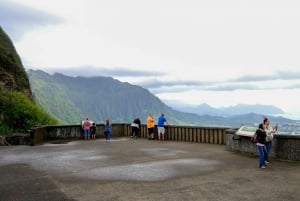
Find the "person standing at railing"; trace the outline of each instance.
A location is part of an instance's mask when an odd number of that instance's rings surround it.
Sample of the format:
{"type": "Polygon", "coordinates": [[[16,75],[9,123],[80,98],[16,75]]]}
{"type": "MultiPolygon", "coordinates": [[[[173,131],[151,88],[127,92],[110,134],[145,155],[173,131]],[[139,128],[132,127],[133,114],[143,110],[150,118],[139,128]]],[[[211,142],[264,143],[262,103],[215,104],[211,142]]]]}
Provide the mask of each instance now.
{"type": "Polygon", "coordinates": [[[97,131],[96,124],[94,123],[92,123],[92,126],[90,128],[91,137],[92,139],[96,139],[96,129],[97,131]]]}
{"type": "Polygon", "coordinates": [[[136,117],[131,125],[131,138],[136,137],[140,137],[140,134],[141,122],[139,118],[140,117],[136,117]]]}
{"type": "Polygon", "coordinates": [[[104,132],[106,139],[106,141],[110,141],[111,140],[112,126],[110,123],[109,119],[107,119],[104,126],[104,132]]]}
{"type": "Polygon", "coordinates": [[[265,131],[267,136],[266,137],[266,152],[267,150],[266,162],[264,163],[268,164],[269,162],[269,155],[272,144],[273,136],[278,129],[278,125],[276,124],[273,128],[270,124],[270,120],[267,118],[266,117],[263,121],[263,123],[265,127],[265,131]]]}
{"type": "Polygon", "coordinates": [[[82,127],[84,131],[84,138],[85,140],[89,140],[90,138],[90,130],[91,124],[88,118],[86,118],[83,123],[82,126],[82,127]]]}
{"type": "Polygon", "coordinates": [[[157,123],[158,133],[158,139],[160,140],[164,140],[165,136],[165,131],[164,124],[165,122],[168,126],[169,124],[164,116],[164,114],[162,114],[158,119],[158,125],[157,123]]]}
{"type": "Polygon", "coordinates": [[[154,140],[154,118],[152,114],[150,113],[147,118],[147,128],[149,137],[148,139],[150,140],[154,140]]]}

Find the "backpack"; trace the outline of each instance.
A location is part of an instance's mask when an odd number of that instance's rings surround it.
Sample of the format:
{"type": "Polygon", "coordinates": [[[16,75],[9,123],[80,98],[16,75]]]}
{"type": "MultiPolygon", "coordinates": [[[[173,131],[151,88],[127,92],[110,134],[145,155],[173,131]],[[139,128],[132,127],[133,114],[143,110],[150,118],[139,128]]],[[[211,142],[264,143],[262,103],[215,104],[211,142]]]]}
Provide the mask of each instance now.
{"type": "Polygon", "coordinates": [[[251,138],[251,142],[253,143],[257,143],[258,142],[258,138],[257,133],[256,131],[255,133],[251,138]]]}

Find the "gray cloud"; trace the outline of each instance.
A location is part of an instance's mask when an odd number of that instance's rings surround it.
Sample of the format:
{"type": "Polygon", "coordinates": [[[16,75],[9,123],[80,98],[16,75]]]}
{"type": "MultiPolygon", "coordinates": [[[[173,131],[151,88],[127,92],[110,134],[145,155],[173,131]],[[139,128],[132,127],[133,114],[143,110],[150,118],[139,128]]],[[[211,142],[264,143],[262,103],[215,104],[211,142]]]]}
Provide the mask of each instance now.
{"type": "Polygon", "coordinates": [[[219,84],[216,86],[209,86],[204,89],[204,90],[213,91],[227,91],[244,90],[259,90],[260,88],[253,84],[219,84]]]}
{"type": "Polygon", "coordinates": [[[58,17],[38,10],[28,7],[11,2],[3,0],[0,5],[0,25],[9,36],[16,40],[20,39],[24,33],[28,30],[38,27],[43,26],[60,23],[63,20],[58,17]]]}
{"type": "MultiPolygon", "coordinates": [[[[148,88],[150,91],[156,94],[161,93],[178,93],[183,92],[188,90],[192,90],[211,91],[226,91],[245,90],[260,90],[262,89],[253,84],[237,84],[223,83],[225,84],[219,83],[205,83],[207,84],[199,85],[195,85],[186,87],[182,85],[177,85],[167,86],[165,85],[160,87],[158,86],[155,88],[148,88]]],[[[147,88],[146,86],[140,85],[141,86],[147,88]]]]}
{"type": "Polygon", "coordinates": [[[269,89],[267,90],[278,89],[300,89],[300,84],[293,84],[282,86],[271,86],[273,87],[262,85],[264,84],[257,85],[257,82],[266,82],[282,80],[283,81],[296,80],[300,80],[300,72],[285,72],[281,71],[274,74],[264,75],[260,76],[260,75],[256,76],[250,75],[242,76],[238,78],[230,80],[224,81],[203,82],[199,81],[175,81],[151,80],[147,80],[143,82],[137,84],[141,86],[149,89],[155,93],[178,92],[182,92],[191,89],[195,90],[210,91],[224,91],[247,90],[262,90],[269,89]]]}
{"type": "Polygon", "coordinates": [[[160,72],[156,72],[140,70],[131,70],[119,67],[119,68],[110,69],[98,67],[88,66],[80,67],[67,67],[57,68],[59,67],[51,68],[47,68],[45,71],[52,74],[57,72],[68,76],[72,76],[74,77],[78,76],[91,77],[99,76],[120,77],[149,77],[165,75],[164,73],[160,72]]]}
{"type": "Polygon", "coordinates": [[[300,79],[300,72],[287,72],[281,71],[273,74],[263,75],[255,75],[257,76],[252,75],[248,75],[240,77],[236,79],[230,80],[233,82],[246,82],[263,81],[280,80],[291,80],[300,79]]]}
{"type": "Polygon", "coordinates": [[[135,84],[137,84],[146,88],[155,88],[166,87],[183,86],[193,87],[194,86],[205,86],[211,84],[211,83],[212,82],[191,81],[188,80],[184,81],[164,81],[157,79],[150,79],[152,80],[148,80],[141,82],[135,84]]]}
{"type": "Polygon", "coordinates": [[[123,68],[116,68],[114,69],[102,69],[102,72],[106,75],[124,77],[133,77],[140,76],[144,77],[155,76],[161,76],[166,75],[165,73],[161,72],[156,72],[140,70],[131,70],[123,68]]]}
{"type": "Polygon", "coordinates": [[[176,93],[183,92],[189,90],[217,91],[253,90],[280,89],[300,89],[300,84],[291,84],[288,86],[283,86],[265,87],[261,84],[257,86],[257,82],[277,80],[300,80],[300,73],[294,72],[278,72],[278,73],[265,76],[244,76],[232,80],[222,81],[212,81],[208,82],[204,81],[186,80],[182,81],[165,81],[159,77],[168,75],[161,72],[157,72],[138,70],[129,70],[121,67],[112,69],[102,68],[97,67],[93,66],[78,67],[48,68],[45,72],[52,74],[57,72],[65,75],[74,77],[78,76],[91,77],[99,76],[118,77],[143,77],[145,81],[132,83],[133,84],[138,85],[144,88],[149,89],[152,93],[156,94],[163,93],[176,93]],[[158,77],[154,79],[153,77],[158,77]]]}
{"type": "Polygon", "coordinates": [[[152,91],[161,92],[169,91],[176,92],[181,92],[188,89],[202,90],[209,91],[232,91],[242,89],[251,90],[255,90],[260,88],[254,83],[252,84],[246,81],[245,80],[245,84],[238,79],[235,79],[240,81],[225,81],[219,82],[221,81],[206,82],[189,80],[181,81],[165,81],[157,79],[150,79],[142,82],[136,83],[135,84],[139,85],[145,88],[151,89],[152,91]]]}

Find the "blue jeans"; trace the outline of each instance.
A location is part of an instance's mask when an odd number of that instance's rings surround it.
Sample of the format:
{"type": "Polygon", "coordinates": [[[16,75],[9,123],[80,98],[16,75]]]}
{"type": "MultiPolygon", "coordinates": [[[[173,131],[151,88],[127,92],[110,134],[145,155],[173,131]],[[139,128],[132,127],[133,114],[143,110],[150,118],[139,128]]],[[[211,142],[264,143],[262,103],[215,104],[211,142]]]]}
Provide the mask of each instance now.
{"type": "Polygon", "coordinates": [[[266,142],[265,146],[267,154],[266,156],[266,160],[269,161],[269,155],[272,144],[272,141],[268,141],[270,142],[266,142]]]}
{"type": "Polygon", "coordinates": [[[111,132],[106,131],[104,132],[105,134],[106,140],[110,140],[111,138],[111,132]]]}
{"type": "Polygon", "coordinates": [[[265,165],[265,161],[267,156],[267,152],[265,147],[263,146],[258,146],[257,144],[257,148],[259,153],[259,168],[260,168],[265,165]]]}
{"type": "Polygon", "coordinates": [[[85,129],[87,130],[84,130],[84,134],[85,138],[89,138],[90,134],[90,130],[89,129],[85,129]]]}

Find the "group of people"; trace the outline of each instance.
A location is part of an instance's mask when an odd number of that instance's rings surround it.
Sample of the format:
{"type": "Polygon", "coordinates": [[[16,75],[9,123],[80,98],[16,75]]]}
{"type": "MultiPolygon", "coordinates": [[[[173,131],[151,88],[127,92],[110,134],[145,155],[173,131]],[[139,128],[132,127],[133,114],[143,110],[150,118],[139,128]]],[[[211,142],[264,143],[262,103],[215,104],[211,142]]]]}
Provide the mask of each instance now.
{"type": "Polygon", "coordinates": [[[265,169],[268,164],[270,163],[269,159],[269,155],[272,144],[273,137],[274,133],[278,130],[278,125],[272,126],[270,124],[270,120],[267,118],[266,117],[263,121],[263,123],[259,124],[258,128],[256,131],[257,138],[258,140],[256,144],[259,154],[259,168],[265,169]]]}
{"type": "MultiPolygon", "coordinates": [[[[84,138],[85,140],[96,139],[96,132],[97,128],[95,123],[93,122],[92,124],[91,122],[87,117],[82,123],[82,128],[84,132],[84,138]]],[[[110,141],[111,139],[112,127],[108,118],[105,122],[104,127],[104,132],[106,139],[106,141],[110,141]]]]}
{"type": "MultiPolygon", "coordinates": [[[[164,124],[166,123],[168,126],[169,124],[164,115],[165,114],[161,114],[161,115],[158,119],[157,125],[158,133],[158,140],[164,140],[165,132],[164,124]]],[[[149,140],[153,140],[155,139],[154,134],[154,129],[155,125],[154,116],[150,113],[148,116],[146,121],[148,134],[148,138],[149,140]]],[[[141,137],[140,136],[140,134],[141,122],[138,116],[133,121],[131,125],[131,138],[141,137]]]]}
{"type": "MultiPolygon", "coordinates": [[[[91,123],[91,122],[87,117],[86,119],[82,121],[82,127],[84,135],[84,140],[96,139],[96,132],[97,128],[95,122],[91,123]]],[[[165,130],[164,126],[165,122],[168,126],[169,124],[164,115],[165,114],[161,114],[161,115],[158,119],[157,125],[158,133],[158,140],[164,140],[165,136],[165,130]]],[[[131,138],[141,137],[140,136],[141,122],[139,117],[136,117],[133,121],[131,125],[131,138]]],[[[154,140],[155,139],[154,135],[154,131],[155,123],[153,115],[150,113],[147,118],[147,129],[149,137],[148,139],[150,140],[154,140]]],[[[112,132],[112,126],[109,119],[108,118],[105,122],[104,127],[104,133],[106,138],[106,142],[111,140],[112,132]]]]}

